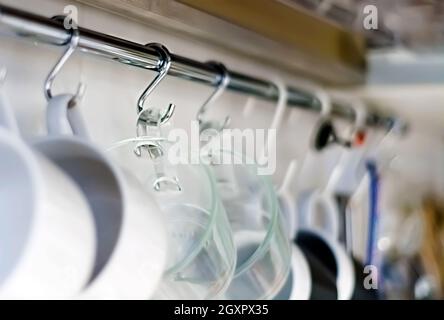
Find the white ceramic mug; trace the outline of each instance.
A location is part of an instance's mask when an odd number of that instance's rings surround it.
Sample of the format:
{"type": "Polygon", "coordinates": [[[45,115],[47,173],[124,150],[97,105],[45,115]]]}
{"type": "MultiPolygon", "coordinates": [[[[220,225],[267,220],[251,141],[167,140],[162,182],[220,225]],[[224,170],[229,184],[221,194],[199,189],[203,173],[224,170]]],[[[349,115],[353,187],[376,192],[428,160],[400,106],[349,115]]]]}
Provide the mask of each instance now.
{"type": "Polygon", "coordinates": [[[0,189],[0,299],[68,299],[77,295],[89,279],[96,249],[94,226],[91,211],[83,194],[74,182],[41,154],[32,150],[18,136],[18,128],[11,110],[2,96],[0,103],[0,140],[0,174],[1,178],[0,189]]]}
{"type": "MultiPolygon", "coordinates": [[[[316,230],[301,230],[305,237],[309,236],[315,241],[322,241],[328,248],[334,258],[334,261],[336,265],[336,287],[338,300],[349,300],[352,298],[356,284],[355,271],[352,259],[347,253],[344,247],[335,239],[324,232],[316,230]]],[[[296,242],[301,245],[300,241],[296,242]]],[[[322,257],[318,258],[322,261],[322,257]]]]}
{"type": "Polygon", "coordinates": [[[79,298],[84,299],[148,299],[155,290],[162,276],[165,267],[167,246],[166,229],[159,209],[150,195],[142,191],[143,187],[133,178],[119,170],[108,157],[87,140],[87,133],[77,106],[71,107],[72,95],[58,95],[49,100],[47,112],[48,137],[34,144],[34,147],[55,163],[77,183],[85,195],[92,209],[96,226],[98,249],[90,281],[79,298]],[[77,136],[72,136],[70,130],[77,136]]]}

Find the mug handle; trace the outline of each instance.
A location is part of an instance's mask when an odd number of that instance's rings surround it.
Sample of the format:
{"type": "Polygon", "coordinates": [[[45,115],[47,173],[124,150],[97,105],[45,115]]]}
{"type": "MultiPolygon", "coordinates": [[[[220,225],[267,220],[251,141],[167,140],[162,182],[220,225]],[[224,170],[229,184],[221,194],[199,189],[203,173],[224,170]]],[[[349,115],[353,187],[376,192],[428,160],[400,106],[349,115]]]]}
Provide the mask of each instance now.
{"type": "Polygon", "coordinates": [[[311,228],[313,227],[334,239],[339,239],[340,223],[340,217],[338,208],[332,194],[324,191],[315,191],[308,200],[308,205],[305,220],[306,225],[311,228]],[[323,207],[322,214],[325,221],[324,227],[316,227],[316,208],[319,204],[323,207]]]}
{"type": "Polygon", "coordinates": [[[77,105],[71,106],[74,96],[67,94],[58,95],[51,98],[48,103],[46,116],[48,135],[73,135],[89,140],[89,135],[77,105]]]}

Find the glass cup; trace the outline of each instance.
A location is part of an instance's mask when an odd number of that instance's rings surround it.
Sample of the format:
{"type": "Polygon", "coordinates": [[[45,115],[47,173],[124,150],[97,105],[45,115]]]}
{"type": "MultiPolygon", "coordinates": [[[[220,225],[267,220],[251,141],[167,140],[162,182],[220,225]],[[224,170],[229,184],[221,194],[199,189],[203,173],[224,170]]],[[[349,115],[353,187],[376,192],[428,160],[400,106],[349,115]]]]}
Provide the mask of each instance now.
{"type": "Polygon", "coordinates": [[[217,194],[214,178],[208,167],[201,165],[190,165],[186,164],[168,165],[168,175],[177,179],[180,188],[168,188],[164,190],[156,191],[152,184],[156,179],[155,163],[145,154],[138,158],[133,152],[141,140],[135,140],[118,143],[109,151],[119,164],[134,175],[143,183],[147,190],[153,193],[161,209],[166,216],[169,239],[169,247],[167,267],[162,282],[154,296],[157,299],[217,299],[223,295],[233,276],[236,264],[236,252],[232,236],[230,225],[223,207],[217,194]]]}
{"type": "Polygon", "coordinates": [[[231,225],[237,254],[237,263],[234,277],[223,298],[231,300],[243,299],[254,300],[271,299],[280,292],[285,283],[289,273],[291,253],[289,240],[285,231],[284,224],[280,212],[276,193],[268,177],[258,175],[258,168],[253,162],[242,155],[231,151],[216,151],[212,150],[211,159],[216,159],[211,166],[215,176],[219,194],[231,225]]]}

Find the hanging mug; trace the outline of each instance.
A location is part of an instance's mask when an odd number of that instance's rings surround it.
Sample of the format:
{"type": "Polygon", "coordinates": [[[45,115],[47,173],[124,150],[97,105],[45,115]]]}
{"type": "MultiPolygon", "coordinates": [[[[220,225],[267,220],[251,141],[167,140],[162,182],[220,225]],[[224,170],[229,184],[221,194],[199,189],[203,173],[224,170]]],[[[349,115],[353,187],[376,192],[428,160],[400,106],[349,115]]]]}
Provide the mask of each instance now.
{"type": "Polygon", "coordinates": [[[150,195],[144,192],[142,187],[135,178],[119,170],[110,159],[88,140],[88,135],[77,105],[72,106],[73,95],[57,95],[49,100],[47,108],[47,123],[49,136],[33,144],[34,148],[42,153],[60,168],[76,182],[85,196],[92,210],[96,229],[97,250],[94,265],[88,282],[80,296],[83,299],[148,299],[154,292],[160,280],[165,267],[167,247],[166,228],[158,207],[150,195]]]}
{"type": "Polygon", "coordinates": [[[1,157],[0,172],[2,179],[0,186],[0,299],[70,299],[77,295],[87,283],[93,266],[96,244],[92,214],[87,201],[80,189],[73,180],[40,153],[33,150],[20,139],[18,129],[12,111],[2,95],[0,98],[0,128],[0,153],[1,157]]]}

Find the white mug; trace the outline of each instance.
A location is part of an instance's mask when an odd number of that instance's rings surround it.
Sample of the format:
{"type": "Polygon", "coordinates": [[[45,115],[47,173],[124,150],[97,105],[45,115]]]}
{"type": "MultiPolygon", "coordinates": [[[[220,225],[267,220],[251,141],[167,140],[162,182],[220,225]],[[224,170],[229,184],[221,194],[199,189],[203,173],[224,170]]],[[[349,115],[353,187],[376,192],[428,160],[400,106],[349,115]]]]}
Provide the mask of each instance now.
{"type": "Polygon", "coordinates": [[[355,270],[352,259],[347,253],[344,247],[335,239],[330,235],[318,230],[301,230],[305,235],[309,235],[315,239],[323,242],[328,248],[334,258],[337,272],[336,277],[336,287],[338,300],[350,300],[353,296],[356,283],[355,270]]]}
{"type": "Polygon", "coordinates": [[[86,142],[87,134],[77,106],[70,107],[72,95],[60,95],[52,98],[48,104],[47,117],[49,136],[41,141],[35,143],[34,147],[55,163],[76,182],[84,193],[92,209],[96,226],[98,248],[94,268],[89,282],[84,291],[78,298],[83,299],[148,299],[154,292],[165,269],[167,246],[166,228],[159,209],[149,194],[142,192],[143,188],[136,179],[124,174],[100,151],[92,143],[86,142]],[[70,129],[78,138],[69,134],[70,129]]]}
{"type": "Polygon", "coordinates": [[[0,99],[0,106],[0,146],[0,174],[1,178],[0,189],[0,299],[68,299],[77,295],[88,281],[93,264],[96,249],[94,223],[90,209],[83,194],[74,182],[41,154],[32,150],[18,137],[18,128],[11,110],[4,99],[0,99]]]}

